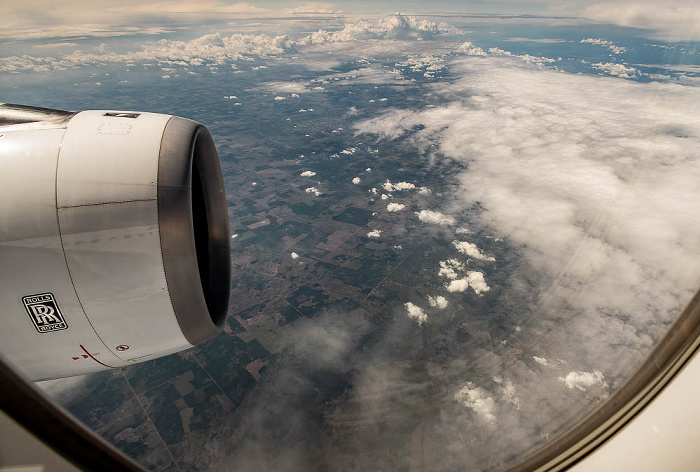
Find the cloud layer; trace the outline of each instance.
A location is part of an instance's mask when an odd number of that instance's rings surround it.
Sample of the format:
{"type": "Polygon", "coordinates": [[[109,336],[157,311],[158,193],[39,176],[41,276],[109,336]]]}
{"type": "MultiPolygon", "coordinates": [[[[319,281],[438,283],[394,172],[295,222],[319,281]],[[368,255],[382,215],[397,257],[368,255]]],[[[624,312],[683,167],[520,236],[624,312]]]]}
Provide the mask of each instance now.
{"type": "MultiPolygon", "coordinates": [[[[700,236],[694,215],[700,214],[700,121],[700,89],[675,84],[641,83],[611,78],[567,74],[528,66],[507,57],[479,57],[456,60],[451,70],[459,70],[460,80],[432,87],[445,101],[445,105],[425,110],[394,110],[356,125],[359,132],[377,135],[387,140],[407,139],[437,162],[458,162],[466,168],[455,179],[457,187],[443,211],[451,215],[471,215],[477,228],[504,239],[513,254],[519,254],[525,264],[517,271],[498,276],[507,280],[509,293],[535,293],[528,303],[523,300],[517,309],[527,327],[517,332],[531,351],[532,366],[541,369],[541,378],[601,398],[634,370],[700,285],[700,236]]],[[[490,289],[480,271],[465,272],[460,261],[441,261],[439,270],[449,292],[460,293],[470,287],[478,294],[490,289]]],[[[501,413],[491,404],[482,384],[460,389],[459,400],[487,422],[501,413]]],[[[473,243],[455,241],[454,248],[478,261],[486,257],[473,243]]],[[[509,375],[523,378],[525,370],[509,375]]],[[[513,385],[523,392],[522,380],[513,385]]],[[[428,216],[422,218],[437,222],[441,219],[428,216]]]]}

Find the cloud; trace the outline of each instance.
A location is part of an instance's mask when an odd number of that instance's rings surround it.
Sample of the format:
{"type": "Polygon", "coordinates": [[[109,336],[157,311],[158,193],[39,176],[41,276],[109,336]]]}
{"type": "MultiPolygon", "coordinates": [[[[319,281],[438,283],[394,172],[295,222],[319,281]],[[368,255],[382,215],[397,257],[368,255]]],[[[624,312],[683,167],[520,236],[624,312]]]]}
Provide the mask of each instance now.
{"type": "Polygon", "coordinates": [[[293,252],[290,254],[291,258],[295,260],[299,258],[299,255],[295,252],[293,252]]]}
{"type": "Polygon", "coordinates": [[[397,212],[402,210],[405,208],[405,204],[395,203],[392,202],[387,205],[387,211],[392,212],[397,212]]]}
{"type": "Polygon", "coordinates": [[[391,183],[391,181],[387,180],[382,186],[387,192],[399,191],[412,190],[416,188],[415,184],[407,182],[399,182],[395,184],[391,183]]]}
{"type": "Polygon", "coordinates": [[[306,194],[307,193],[312,193],[317,196],[318,196],[322,195],[322,191],[321,193],[316,187],[309,187],[305,189],[306,194]]]}
{"type": "Polygon", "coordinates": [[[375,39],[428,39],[439,35],[460,34],[459,30],[445,23],[436,23],[426,20],[420,20],[414,17],[397,14],[389,17],[382,18],[375,22],[364,20],[345,24],[342,30],[336,31],[319,30],[299,40],[299,44],[320,44],[375,39]]]}
{"type": "Polygon", "coordinates": [[[615,46],[612,41],[600,39],[601,38],[587,38],[580,41],[581,44],[590,44],[599,45],[608,48],[611,52],[615,54],[619,54],[625,52],[627,48],[623,47],[615,46]]]}
{"type": "Polygon", "coordinates": [[[407,190],[411,190],[416,188],[414,184],[413,183],[403,182],[399,182],[393,185],[393,186],[395,190],[400,191],[407,190]]]}
{"type": "Polygon", "coordinates": [[[360,184],[361,183],[361,179],[360,177],[356,177],[352,179],[352,183],[356,185],[360,184]]]}
{"type": "Polygon", "coordinates": [[[286,93],[295,94],[304,93],[308,91],[306,83],[298,82],[289,82],[275,81],[265,82],[265,83],[261,85],[261,88],[274,92],[279,93],[286,93]]]}
{"type": "Polygon", "coordinates": [[[429,210],[422,210],[417,213],[419,220],[423,222],[428,223],[440,225],[455,225],[455,220],[452,216],[445,215],[437,211],[429,210]]]}
{"type": "Polygon", "coordinates": [[[495,261],[494,257],[488,257],[482,254],[478,248],[475,244],[464,241],[460,241],[454,240],[453,244],[459,252],[468,256],[475,259],[487,261],[495,261]]]}
{"type": "MultiPolygon", "coordinates": [[[[163,39],[141,45],[141,50],[122,52],[110,52],[100,48],[89,50],[79,50],[57,57],[37,57],[28,55],[0,58],[0,72],[42,71],[61,70],[87,66],[114,63],[155,62],[160,65],[191,67],[242,63],[261,58],[278,58],[304,45],[355,41],[369,39],[385,39],[389,40],[431,37],[433,35],[456,34],[456,30],[443,22],[439,24],[400,15],[396,15],[369,22],[365,20],[346,23],[342,30],[330,33],[322,30],[295,41],[283,35],[271,36],[264,34],[235,34],[227,36],[216,33],[185,41],[163,39]]],[[[215,0],[209,0],[201,3],[151,4],[147,7],[128,2],[128,6],[113,2],[97,15],[104,15],[106,11],[123,8],[133,13],[164,12],[177,15],[180,10],[198,14],[205,12],[213,16],[240,13],[250,14],[261,10],[247,3],[226,4],[215,0]]],[[[115,28],[90,25],[77,26],[77,31],[67,30],[62,33],[54,28],[48,35],[52,37],[146,34],[158,35],[170,31],[160,27],[125,27],[115,28]]],[[[395,75],[377,67],[369,67],[353,72],[359,81],[382,83],[395,79],[395,75]]],[[[290,82],[272,82],[264,85],[269,89],[279,93],[306,93],[308,84],[290,82]]],[[[28,37],[30,29],[26,31],[13,30],[6,22],[6,36],[18,35],[28,37]]],[[[432,55],[431,64],[424,64],[427,69],[437,67],[432,63],[443,60],[432,55]]]]}
{"type": "Polygon", "coordinates": [[[596,387],[606,390],[608,389],[608,385],[605,381],[604,376],[601,371],[585,372],[580,372],[572,371],[560,379],[568,389],[577,389],[583,391],[596,387]]]}
{"type": "Polygon", "coordinates": [[[638,73],[637,69],[617,63],[595,63],[590,65],[591,66],[608,74],[614,76],[622,78],[635,78],[638,73]]]}
{"type": "MultiPolygon", "coordinates": [[[[700,166],[696,155],[700,145],[700,88],[678,84],[646,83],[592,75],[563,73],[516,63],[507,57],[463,58],[449,64],[455,82],[437,84],[432,89],[445,104],[431,109],[393,110],[355,124],[360,133],[373,134],[387,140],[403,139],[437,162],[458,163],[466,167],[456,175],[446,208],[451,213],[470,212],[470,227],[504,240],[510,254],[520,260],[518,268],[498,276],[508,278],[508,293],[521,297],[517,310],[533,329],[548,333],[546,338],[527,337],[528,346],[568,363],[574,372],[605,372],[606,382],[612,384],[623,380],[636,368],[700,285],[700,240],[695,215],[700,214],[700,166]]],[[[444,267],[442,276],[453,276],[447,287],[453,291],[467,291],[468,280],[457,270],[444,267]]]]}
{"type": "Polygon", "coordinates": [[[548,364],[548,362],[546,358],[539,357],[537,356],[533,356],[533,359],[539,364],[543,366],[547,366],[548,364]]]}
{"type": "Polygon", "coordinates": [[[495,424],[497,420],[495,415],[497,408],[495,400],[491,397],[487,391],[479,387],[475,387],[472,382],[469,382],[454,395],[454,399],[465,407],[470,409],[476,413],[478,417],[487,423],[491,424],[495,424]]]}
{"type": "Polygon", "coordinates": [[[418,322],[418,326],[427,321],[427,316],[422,308],[419,307],[410,302],[406,302],[405,305],[406,309],[406,313],[409,318],[414,319],[418,322]]]}
{"type": "Polygon", "coordinates": [[[471,41],[466,41],[459,46],[457,50],[462,53],[469,55],[476,56],[486,56],[487,54],[481,47],[475,46],[471,41]]]}
{"type": "Polygon", "coordinates": [[[479,295],[490,290],[490,287],[486,284],[483,273],[476,271],[468,271],[465,278],[452,280],[446,285],[446,289],[450,292],[463,292],[471,287],[477,295],[479,295]]]}
{"type": "Polygon", "coordinates": [[[446,298],[442,296],[439,295],[435,297],[429,296],[428,297],[428,301],[430,306],[432,307],[436,307],[442,309],[446,308],[448,306],[448,302],[446,298]]]}
{"type": "Polygon", "coordinates": [[[91,378],[87,375],[81,375],[67,378],[37,382],[34,384],[47,395],[51,397],[58,402],[62,402],[70,398],[82,389],[91,378]]]}
{"type": "Polygon", "coordinates": [[[90,52],[75,51],[57,58],[50,57],[16,56],[0,58],[0,72],[42,71],[67,69],[99,64],[113,63],[154,62],[162,65],[175,66],[195,66],[220,65],[240,61],[248,61],[252,58],[264,58],[277,57],[290,49],[293,45],[286,36],[278,36],[235,34],[228,36],[223,36],[217,33],[203,36],[187,41],[168,40],[164,39],[143,45],[141,50],[121,53],[96,51],[90,52]]]}
{"type": "Polygon", "coordinates": [[[368,237],[374,238],[378,238],[381,236],[382,230],[374,229],[376,230],[369,231],[367,234],[368,237]]]}
{"type": "Polygon", "coordinates": [[[440,268],[437,275],[451,279],[456,279],[458,276],[458,271],[464,270],[464,266],[462,262],[456,259],[447,259],[449,260],[439,262],[440,268]]]}
{"type": "Polygon", "coordinates": [[[661,3],[651,0],[623,1],[596,2],[579,9],[579,13],[585,17],[595,20],[629,27],[640,28],[652,30],[655,37],[671,41],[694,40],[700,40],[700,4],[693,0],[671,0],[661,3]]]}
{"type": "Polygon", "coordinates": [[[313,14],[330,15],[334,15],[342,13],[342,10],[335,9],[335,4],[326,2],[309,1],[311,2],[306,2],[292,9],[292,13],[296,15],[306,15],[313,14]]]}
{"type": "Polygon", "coordinates": [[[300,176],[305,177],[312,177],[316,175],[316,172],[308,170],[307,170],[300,173],[300,176]]]}

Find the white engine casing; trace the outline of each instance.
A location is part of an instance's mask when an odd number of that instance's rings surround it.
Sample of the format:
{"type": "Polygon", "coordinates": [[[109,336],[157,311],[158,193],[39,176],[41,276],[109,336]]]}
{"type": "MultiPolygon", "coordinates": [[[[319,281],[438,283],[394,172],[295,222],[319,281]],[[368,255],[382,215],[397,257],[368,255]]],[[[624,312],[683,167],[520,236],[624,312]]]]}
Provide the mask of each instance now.
{"type": "Polygon", "coordinates": [[[219,334],[227,316],[230,287],[230,240],[225,190],[214,143],[205,127],[193,121],[167,115],[135,112],[91,111],[73,113],[0,105],[0,336],[0,352],[34,380],[58,378],[128,365],[183,350],[219,334]],[[33,121],[25,117],[32,112],[43,115],[33,121]],[[20,117],[7,119],[7,111],[20,117]]]}

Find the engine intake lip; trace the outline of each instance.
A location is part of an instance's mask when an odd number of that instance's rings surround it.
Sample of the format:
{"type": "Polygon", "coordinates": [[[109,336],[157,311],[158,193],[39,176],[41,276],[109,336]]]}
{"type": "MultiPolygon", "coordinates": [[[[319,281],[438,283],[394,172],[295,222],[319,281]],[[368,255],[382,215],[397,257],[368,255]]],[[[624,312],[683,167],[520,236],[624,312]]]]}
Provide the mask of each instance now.
{"type": "Polygon", "coordinates": [[[186,339],[194,346],[217,335],[225,323],[229,305],[231,277],[230,254],[230,237],[226,196],[218,157],[213,139],[205,127],[193,121],[173,116],[167,123],[162,137],[158,168],[158,216],[163,264],[170,297],[177,320],[186,339]]]}

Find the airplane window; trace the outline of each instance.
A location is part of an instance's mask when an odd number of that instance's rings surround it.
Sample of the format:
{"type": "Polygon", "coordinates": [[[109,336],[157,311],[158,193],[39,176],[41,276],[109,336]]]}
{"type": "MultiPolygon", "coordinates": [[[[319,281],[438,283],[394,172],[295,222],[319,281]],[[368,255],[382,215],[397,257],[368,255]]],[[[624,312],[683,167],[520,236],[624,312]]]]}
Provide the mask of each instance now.
{"type": "MultiPolygon", "coordinates": [[[[141,111],[180,116],[205,124],[214,139],[221,165],[230,228],[231,294],[228,317],[219,336],[182,352],[92,374],[39,382],[41,388],[87,426],[153,472],[214,470],[347,471],[493,471],[511,468],[575,426],[612,396],[639,368],[700,287],[700,33],[700,8],[685,1],[629,3],[476,2],[404,3],[243,2],[151,3],[103,1],[87,8],[78,1],[51,7],[41,1],[0,6],[5,25],[0,44],[0,91],[3,102],[64,110],[127,110],[130,114],[110,118],[137,121],[141,111]]],[[[117,264],[91,268],[109,277],[105,293],[120,293],[120,284],[132,283],[117,264]]],[[[146,311],[124,330],[139,332],[152,314],[146,311]]],[[[85,348],[71,362],[94,362],[96,354],[85,348]]],[[[120,124],[101,131],[116,136],[131,127],[120,124]]],[[[207,264],[199,264],[203,280],[213,283],[207,264]]],[[[123,237],[148,239],[148,229],[123,237]]],[[[115,327],[126,313],[109,314],[115,327]]],[[[197,200],[197,212],[207,212],[205,201],[197,200]]],[[[17,300],[37,292],[8,294],[17,300]]],[[[0,282],[15,277],[5,269],[0,282]]],[[[37,333],[35,339],[63,334],[37,333]]]]}

